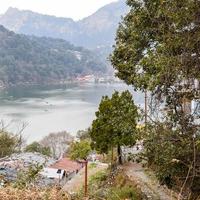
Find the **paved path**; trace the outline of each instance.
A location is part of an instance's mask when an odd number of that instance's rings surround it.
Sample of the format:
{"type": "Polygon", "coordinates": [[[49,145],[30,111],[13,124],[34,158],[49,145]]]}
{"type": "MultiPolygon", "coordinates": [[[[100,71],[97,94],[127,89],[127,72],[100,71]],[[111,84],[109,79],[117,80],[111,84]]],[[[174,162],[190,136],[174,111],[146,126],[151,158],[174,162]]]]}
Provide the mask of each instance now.
{"type": "MultiPolygon", "coordinates": [[[[77,174],[69,181],[64,185],[63,190],[69,192],[67,193],[71,193],[78,192],[84,184],[84,178],[85,172],[85,168],[82,168],[79,172],[78,174],[77,174]]],[[[89,178],[95,174],[100,171],[102,171],[108,168],[108,165],[106,164],[100,163],[95,167],[90,167],[90,163],[88,166],[88,181],[89,179],[89,178]]]]}
{"type": "Polygon", "coordinates": [[[149,200],[177,200],[176,194],[169,190],[165,187],[160,185],[159,183],[153,175],[147,175],[147,174],[140,164],[134,163],[127,163],[123,168],[123,169],[125,173],[129,178],[131,180],[137,184],[141,190],[143,194],[145,194],[149,200]]]}

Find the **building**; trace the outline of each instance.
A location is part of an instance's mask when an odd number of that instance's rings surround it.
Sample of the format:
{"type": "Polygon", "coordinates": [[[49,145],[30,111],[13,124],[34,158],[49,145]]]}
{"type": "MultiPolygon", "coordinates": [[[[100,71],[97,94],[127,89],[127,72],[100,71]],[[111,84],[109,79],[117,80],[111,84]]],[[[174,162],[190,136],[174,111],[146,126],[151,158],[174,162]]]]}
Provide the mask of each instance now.
{"type": "Polygon", "coordinates": [[[64,183],[72,178],[75,174],[79,172],[79,171],[83,166],[83,164],[79,162],[75,161],[73,161],[69,158],[61,158],[61,159],[57,161],[48,167],[43,169],[43,170],[40,174],[45,177],[56,180],[54,181],[60,183],[64,183]]]}
{"type": "Polygon", "coordinates": [[[38,153],[20,153],[18,154],[13,154],[9,157],[7,157],[0,159],[0,183],[3,181],[8,182],[12,182],[16,181],[18,172],[21,171],[25,171],[31,166],[38,164],[43,166],[43,168],[39,174],[39,175],[36,181],[37,185],[42,187],[44,186],[48,186],[57,184],[61,185],[65,183],[73,177],[83,166],[83,164],[79,162],[73,161],[68,158],[62,158],[57,161],[51,158],[38,153]]]}

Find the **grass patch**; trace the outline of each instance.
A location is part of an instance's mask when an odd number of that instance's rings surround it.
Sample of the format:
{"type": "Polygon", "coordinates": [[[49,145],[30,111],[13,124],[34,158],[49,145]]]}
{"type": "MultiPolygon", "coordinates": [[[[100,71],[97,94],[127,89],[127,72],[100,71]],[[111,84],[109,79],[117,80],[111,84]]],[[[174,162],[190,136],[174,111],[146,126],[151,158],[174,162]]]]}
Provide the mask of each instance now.
{"type": "MultiPolygon", "coordinates": [[[[110,175],[110,170],[106,170],[98,172],[90,178],[88,186],[89,190],[89,196],[91,200],[100,200],[104,199],[105,200],[126,200],[124,199],[133,200],[142,200],[141,191],[131,182],[129,180],[126,176],[124,176],[123,172],[120,172],[116,174],[115,174],[112,179],[110,175]]],[[[81,190],[79,194],[77,199],[79,199],[83,198],[83,190],[81,190]]]]}
{"type": "Polygon", "coordinates": [[[124,199],[133,200],[137,200],[141,199],[141,197],[137,190],[131,186],[124,186],[120,188],[116,187],[111,187],[108,192],[106,199],[109,200],[126,200],[124,199]]]}
{"type": "Polygon", "coordinates": [[[89,181],[89,185],[97,184],[101,184],[103,182],[107,180],[108,175],[107,171],[101,171],[92,176],[91,177],[89,181]]]}
{"type": "Polygon", "coordinates": [[[97,163],[90,163],[89,165],[89,169],[93,169],[97,167],[97,163]]]}

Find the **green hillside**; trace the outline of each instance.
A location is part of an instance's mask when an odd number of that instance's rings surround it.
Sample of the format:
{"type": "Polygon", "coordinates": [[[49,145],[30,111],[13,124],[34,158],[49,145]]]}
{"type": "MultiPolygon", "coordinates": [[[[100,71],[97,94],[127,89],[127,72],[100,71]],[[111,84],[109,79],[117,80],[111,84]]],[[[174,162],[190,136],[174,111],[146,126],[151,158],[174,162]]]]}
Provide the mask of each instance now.
{"type": "Polygon", "coordinates": [[[81,47],[76,47],[69,43],[61,39],[55,39],[43,37],[39,38],[39,37],[20,35],[13,32],[9,31],[2,26],[0,26],[0,80],[2,85],[30,84],[49,83],[58,82],[75,77],[78,75],[82,75],[91,73],[98,74],[105,73],[106,69],[106,65],[92,52],[81,47]]]}

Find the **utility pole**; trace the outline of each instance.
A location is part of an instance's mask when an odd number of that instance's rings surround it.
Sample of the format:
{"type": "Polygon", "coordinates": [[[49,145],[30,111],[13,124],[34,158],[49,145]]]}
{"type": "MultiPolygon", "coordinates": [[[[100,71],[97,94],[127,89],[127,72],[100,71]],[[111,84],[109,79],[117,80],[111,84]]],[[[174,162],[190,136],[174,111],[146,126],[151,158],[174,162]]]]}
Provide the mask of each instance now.
{"type": "Polygon", "coordinates": [[[87,181],[88,177],[88,162],[86,159],[84,163],[85,163],[85,198],[87,198],[88,192],[88,183],[87,185],[88,179],[87,181]]]}

